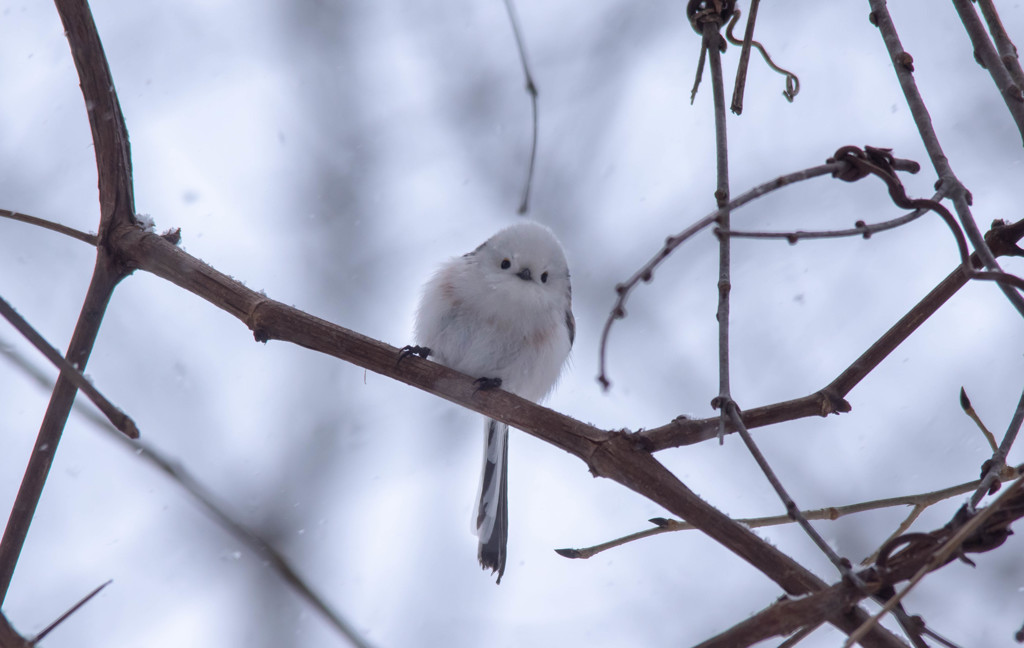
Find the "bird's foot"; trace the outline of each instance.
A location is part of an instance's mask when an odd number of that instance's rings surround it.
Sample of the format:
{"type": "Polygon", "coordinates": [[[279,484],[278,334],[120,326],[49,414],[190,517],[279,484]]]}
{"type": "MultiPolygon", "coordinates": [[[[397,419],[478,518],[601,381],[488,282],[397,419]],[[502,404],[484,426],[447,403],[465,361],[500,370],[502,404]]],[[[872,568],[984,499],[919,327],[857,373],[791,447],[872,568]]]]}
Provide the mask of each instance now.
{"type": "Polygon", "coordinates": [[[427,347],[423,347],[415,345],[407,345],[401,349],[398,359],[396,364],[401,363],[402,360],[412,355],[425,359],[431,354],[431,349],[427,347]]]}
{"type": "Polygon", "coordinates": [[[494,378],[482,377],[474,381],[478,391],[489,391],[501,387],[502,383],[502,378],[494,378]]]}

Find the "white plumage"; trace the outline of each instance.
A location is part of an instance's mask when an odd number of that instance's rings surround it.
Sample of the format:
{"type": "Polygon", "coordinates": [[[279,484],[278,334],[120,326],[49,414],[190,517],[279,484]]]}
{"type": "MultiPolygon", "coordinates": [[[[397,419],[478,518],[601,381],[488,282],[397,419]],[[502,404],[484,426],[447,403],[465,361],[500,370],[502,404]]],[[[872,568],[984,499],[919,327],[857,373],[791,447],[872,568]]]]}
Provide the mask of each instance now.
{"type": "MultiPolygon", "coordinates": [[[[431,359],[476,378],[501,379],[501,388],[536,402],[550,392],[565,365],[575,334],[568,266],[562,247],[549,229],[534,222],[523,222],[501,230],[474,251],[445,263],[425,286],[416,317],[416,343],[428,349],[431,359]]],[[[486,418],[484,464],[474,526],[480,540],[479,558],[482,566],[497,572],[499,583],[505,567],[507,535],[507,425],[486,418]]]]}

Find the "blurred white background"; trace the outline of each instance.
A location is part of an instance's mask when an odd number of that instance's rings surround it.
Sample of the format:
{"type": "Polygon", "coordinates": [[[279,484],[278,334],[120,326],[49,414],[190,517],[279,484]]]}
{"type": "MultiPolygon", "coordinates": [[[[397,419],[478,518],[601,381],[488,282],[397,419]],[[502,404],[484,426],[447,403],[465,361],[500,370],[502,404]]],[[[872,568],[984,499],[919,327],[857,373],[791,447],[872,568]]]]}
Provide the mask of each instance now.
{"type": "MultiPolygon", "coordinates": [[[[500,587],[478,567],[470,522],[482,444],[478,416],[396,382],[283,343],[257,344],[242,323],[162,280],[137,272],[116,291],[87,372],[106,395],[136,419],[146,440],[190,470],[234,515],[273,542],[307,580],[375,646],[689,646],[742,620],[782,594],[772,582],[715,543],[693,532],[663,535],[578,561],[560,558],[552,548],[589,546],[645,527],[665,510],[610,482],[591,478],[582,462],[518,432],[511,439],[509,567],[500,587]]],[[[530,106],[503,3],[184,0],[172,3],[96,0],[92,4],[131,136],[137,208],[164,229],[182,227],[182,248],[269,296],[398,347],[409,342],[419,287],[441,260],[469,251],[515,217],[529,154],[530,106]]],[[[675,233],[714,208],[714,143],[709,75],[692,107],[688,98],[700,45],[679,2],[519,1],[517,6],[540,99],[540,141],[531,214],[561,236],[572,268],[578,334],[571,367],[548,405],[606,429],[656,427],[682,413],[705,417],[716,392],[716,239],[707,232],[683,246],[632,299],[610,338],[610,393],[597,385],[598,337],[619,283],[675,233]]],[[[45,646],[333,646],[346,644],[266,566],[204,514],[182,489],[73,413],[3,610],[22,633],[35,633],[93,587],[111,578],[114,583],[45,640],[45,646]]],[[[815,508],[930,490],[975,479],[990,450],[957,403],[961,384],[997,437],[1004,432],[1024,383],[1022,320],[992,284],[969,285],[849,395],[853,413],[759,429],[754,435],[801,507],[815,508]]],[[[736,242],[733,257],[733,394],[744,408],[802,396],[829,382],[958,263],[954,242],[939,218],[926,216],[905,228],[865,240],[736,242]]],[[[756,36],[802,83],[793,105],[782,99],[783,80],[752,55],[744,115],[728,119],[733,195],[784,173],[821,163],[843,144],[885,146],[924,165],[906,184],[912,196],[930,196],[935,179],[866,4],[778,1],[761,6],[756,36]]],[[[0,2],[0,206],[94,232],[98,222],[95,165],[84,105],[61,22],[48,2],[0,2]]],[[[983,230],[994,218],[1020,219],[1021,138],[949,3],[894,2],[891,10],[951,165],[974,195],[974,214],[983,230]]],[[[1024,544],[1015,536],[1001,550],[935,572],[908,598],[908,609],[963,646],[1007,646],[1024,619],[1024,544]]],[[[92,247],[53,233],[0,218],[0,293],[60,349],[69,341],[95,258],[92,247]]],[[[734,227],[747,229],[837,228],[899,215],[877,179],[852,185],[825,178],[788,188],[733,214],[734,227]]],[[[737,438],[659,453],[658,457],[704,498],[735,517],[784,512],[737,438]]],[[[52,377],[56,374],[6,323],[0,328],[0,513],[9,511],[49,395],[7,358],[19,353],[52,377]]],[[[840,553],[858,561],[873,551],[909,511],[897,508],[815,525],[840,553]]],[[[758,532],[830,582],[835,572],[798,531],[787,526],[758,532]]],[[[958,497],[923,514],[916,531],[942,526],[964,499],[958,497]]],[[[1019,2],[1000,2],[1009,35],[1024,42],[1024,11],[1019,2]]],[[[826,626],[802,646],[836,646],[842,635],[826,626]]],[[[730,92],[739,49],[730,46],[724,60],[730,92]]],[[[1024,262],[1009,258],[1003,267],[1024,274],[1024,262]]]]}

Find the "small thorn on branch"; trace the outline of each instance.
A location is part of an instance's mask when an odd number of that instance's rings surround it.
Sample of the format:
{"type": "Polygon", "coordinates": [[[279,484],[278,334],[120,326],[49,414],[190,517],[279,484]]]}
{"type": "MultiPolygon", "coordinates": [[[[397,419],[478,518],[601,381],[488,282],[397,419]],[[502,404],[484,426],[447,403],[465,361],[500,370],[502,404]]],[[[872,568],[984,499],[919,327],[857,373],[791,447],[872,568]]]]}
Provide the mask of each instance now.
{"type": "Polygon", "coordinates": [[[89,601],[97,595],[106,587],[113,582],[109,580],[100,585],[70,608],[33,638],[31,639],[30,644],[35,646],[39,642],[54,629],[89,601]]]}

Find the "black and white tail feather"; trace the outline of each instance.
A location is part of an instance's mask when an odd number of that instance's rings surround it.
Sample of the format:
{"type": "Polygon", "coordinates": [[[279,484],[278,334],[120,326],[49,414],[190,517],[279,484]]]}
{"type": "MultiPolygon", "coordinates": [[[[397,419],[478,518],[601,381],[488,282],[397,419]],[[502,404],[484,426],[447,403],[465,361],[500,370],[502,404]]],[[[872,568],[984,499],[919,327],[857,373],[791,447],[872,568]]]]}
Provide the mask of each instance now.
{"type": "Polygon", "coordinates": [[[500,422],[487,418],[485,422],[484,462],[477,502],[474,530],[479,539],[478,557],[482,567],[497,573],[497,584],[500,582],[506,566],[508,527],[507,481],[508,467],[508,426],[500,422]]]}

